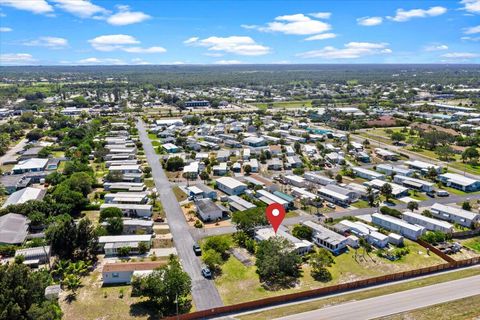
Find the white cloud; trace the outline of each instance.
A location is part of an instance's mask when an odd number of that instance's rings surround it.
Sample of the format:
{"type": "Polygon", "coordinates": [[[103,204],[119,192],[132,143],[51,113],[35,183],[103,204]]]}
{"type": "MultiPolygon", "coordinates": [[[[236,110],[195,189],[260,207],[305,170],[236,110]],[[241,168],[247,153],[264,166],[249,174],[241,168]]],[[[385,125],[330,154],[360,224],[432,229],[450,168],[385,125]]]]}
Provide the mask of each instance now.
{"type": "Polygon", "coordinates": [[[241,55],[251,56],[264,55],[270,53],[270,48],[256,43],[251,37],[244,36],[217,37],[213,36],[205,39],[200,39],[197,37],[193,37],[184,41],[185,44],[204,47],[207,47],[209,51],[222,51],[227,53],[231,53],[241,55]]]}
{"type": "Polygon", "coordinates": [[[7,53],[5,54],[0,54],[0,64],[27,64],[36,61],[31,54],[25,53],[7,53]]]}
{"type": "Polygon", "coordinates": [[[0,5],[2,5],[12,7],[16,9],[21,10],[29,11],[35,14],[45,14],[53,12],[53,7],[44,0],[24,1],[26,0],[0,0],[0,5]]]}
{"type": "Polygon", "coordinates": [[[167,51],[165,48],[157,46],[155,46],[153,47],[144,48],[140,47],[127,47],[120,49],[122,50],[129,53],[163,53],[167,51]]]}
{"type": "Polygon", "coordinates": [[[270,22],[265,26],[259,26],[243,25],[244,28],[251,29],[256,29],[263,32],[278,32],[291,35],[310,35],[322,33],[331,30],[331,25],[322,21],[312,19],[304,14],[294,14],[292,15],[285,15],[276,17],[274,21],[270,22]]]}
{"type": "Polygon", "coordinates": [[[130,11],[130,6],[116,6],[120,11],[112,15],[107,19],[107,22],[112,25],[119,26],[128,25],[142,22],[147,20],[151,18],[149,15],[139,11],[130,11]]]}
{"type": "Polygon", "coordinates": [[[308,14],[311,16],[315,18],[322,19],[329,19],[331,17],[332,13],[330,12],[316,12],[318,13],[314,13],[308,14]]]}
{"type": "Polygon", "coordinates": [[[21,44],[28,46],[38,46],[51,48],[56,49],[64,48],[68,46],[68,40],[63,38],[46,36],[47,37],[41,37],[37,39],[24,42],[21,44]]]}
{"type": "Polygon", "coordinates": [[[106,65],[121,65],[125,64],[123,60],[119,59],[111,58],[106,58],[102,59],[94,57],[89,58],[83,59],[82,59],[76,62],[79,64],[86,64],[101,65],[99,64],[106,65]]]}
{"type": "Polygon", "coordinates": [[[473,41],[475,42],[480,41],[480,37],[476,37],[464,36],[465,37],[461,37],[461,40],[469,41],[473,41]]]}
{"type": "Polygon", "coordinates": [[[480,54],[467,52],[453,52],[451,53],[447,53],[442,55],[443,58],[454,59],[459,59],[463,60],[467,59],[471,59],[475,58],[480,57],[480,54]]]}
{"type": "Polygon", "coordinates": [[[9,32],[13,31],[13,29],[9,27],[0,27],[0,32],[9,32]]]}
{"type": "Polygon", "coordinates": [[[107,35],[99,36],[95,38],[88,41],[96,50],[103,51],[111,51],[120,49],[126,45],[131,45],[140,43],[137,39],[132,36],[128,35],[120,34],[114,35],[107,35]]]}
{"type": "Polygon", "coordinates": [[[392,50],[388,48],[388,43],[380,43],[358,42],[350,42],[344,45],[345,48],[340,49],[330,46],[325,47],[319,50],[313,50],[298,54],[297,56],[304,58],[314,58],[337,59],[352,59],[359,58],[363,56],[375,55],[382,54],[388,54],[392,52],[392,50]]]}
{"type": "Polygon", "coordinates": [[[396,15],[393,17],[389,16],[388,19],[398,22],[404,22],[409,20],[413,18],[422,18],[438,16],[443,14],[447,12],[446,8],[440,6],[436,6],[428,9],[414,9],[410,10],[398,9],[396,11],[396,15]]]}
{"type": "Polygon", "coordinates": [[[141,43],[134,37],[129,35],[121,34],[117,34],[115,35],[107,35],[99,36],[95,38],[88,41],[92,46],[95,49],[99,51],[112,51],[119,50],[130,53],[144,54],[155,53],[163,53],[167,51],[166,49],[160,46],[144,47],[137,46],[133,46],[141,43]]]}
{"type": "Polygon", "coordinates": [[[211,52],[207,52],[203,54],[206,56],[215,57],[221,57],[225,55],[222,53],[211,52]]]}
{"type": "Polygon", "coordinates": [[[185,44],[189,44],[194,43],[199,40],[199,37],[192,37],[188,39],[183,42],[185,44]]]}
{"type": "Polygon", "coordinates": [[[442,44],[435,44],[433,45],[429,45],[424,47],[424,51],[432,52],[433,51],[440,51],[447,50],[450,48],[446,45],[442,44]]]}
{"type": "Polygon", "coordinates": [[[135,58],[131,60],[132,63],[136,65],[150,65],[151,63],[142,59],[138,58],[135,58]]]}
{"type": "Polygon", "coordinates": [[[238,64],[242,64],[244,62],[237,60],[218,60],[220,61],[216,61],[215,64],[226,65],[238,64]]]}
{"type": "Polygon", "coordinates": [[[459,2],[465,6],[461,9],[468,11],[467,12],[478,14],[480,14],[480,0],[462,0],[464,1],[459,2]]]}
{"type": "Polygon", "coordinates": [[[382,24],[384,18],[376,16],[372,17],[366,16],[367,17],[362,17],[357,19],[357,23],[360,25],[365,26],[374,26],[382,24]]]}
{"type": "Polygon", "coordinates": [[[337,35],[333,33],[322,33],[324,34],[320,34],[308,37],[304,40],[308,41],[319,40],[324,40],[328,39],[335,38],[337,35]]]}
{"type": "Polygon", "coordinates": [[[50,0],[55,3],[55,6],[76,16],[82,18],[102,18],[110,12],[102,7],[94,4],[88,0],[50,0]]]}
{"type": "Polygon", "coordinates": [[[464,34],[475,34],[480,33],[480,25],[476,26],[468,28],[467,27],[464,31],[464,34]]]}

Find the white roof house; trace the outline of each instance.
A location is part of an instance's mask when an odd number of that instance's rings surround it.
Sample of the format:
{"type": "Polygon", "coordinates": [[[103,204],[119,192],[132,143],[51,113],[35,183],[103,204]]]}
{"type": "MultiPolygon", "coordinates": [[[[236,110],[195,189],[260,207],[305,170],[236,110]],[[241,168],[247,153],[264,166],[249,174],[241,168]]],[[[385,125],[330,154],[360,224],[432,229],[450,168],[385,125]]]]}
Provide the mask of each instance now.
{"type": "Polygon", "coordinates": [[[405,221],[391,216],[378,213],[374,213],[372,216],[372,223],[376,225],[380,226],[384,228],[398,233],[410,239],[416,240],[425,232],[425,228],[421,226],[411,224],[405,221]]]}
{"type": "Polygon", "coordinates": [[[469,178],[459,174],[453,173],[446,173],[438,176],[439,180],[443,182],[448,186],[450,186],[454,188],[469,192],[476,191],[480,188],[480,181],[469,178]]]}
{"type": "Polygon", "coordinates": [[[12,168],[12,172],[15,174],[28,172],[32,172],[43,171],[48,163],[48,159],[38,158],[31,158],[21,161],[20,161],[12,168]]]}
{"type": "Polygon", "coordinates": [[[362,167],[353,167],[352,169],[355,174],[356,175],[362,178],[364,178],[368,180],[378,179],[383,180],[385,179],[385,176],[382,174],[372,170],[366,169],[362,167]]]}
{"type": "Polygon", "coordinates": [[[390,182],[387,182],[383,180],[374,179],[365,183],[366,184],[371,186],[376,189],[380,190],[383,186],[383,185],[388,184],[392,187],[392,194],[394,197],[398,197],[407,194],[409,189],[398,184],[390,182]]]}
{"type": "Polygon", "coordinates": [[[356,235],[360,237],[364,237],[369,243],[377,247],[382,248],[388,245],[388,236],[383,234],[379,232],[377,228],[370,226],[361,222],[346,220],[341,220],[339,224],[345,227],[350,231],[356,235]]]}
{"type": "Polygon", "coordinates": [[[405,164],[411,168],[416,170],[423,171],[427,171],[431,168],[435,169],[438,172],[440,172],[441,168],[440,166],[430,163],[422,161],[416,160],[412,160],[414,161],[405,161],[405,164]]]}
{"type": "Polygon", "coordinates": [[[247,189],[247,185],[233,178],[229,177],[222,177],[217,179],[216,178],[216,182],[218,189],[230,195],[238,195],[242,193],[247,189]]]}
{"type": "Polygon", "coordinates": [[[328,250],[335,254],[339,254],[343,250],[346,248],[348,242],[347,238],[323,226],[318,224],[311,221],[306,221],[301,223],[313,230],[313,234],[312,238],[315,244],[328,250]]]}
{"type": "Polygon", "coordinates": [[[45,191],[41,189],[31,187],[27,187],[27,188],[22,189],[13,193],[10,195],[2,206],[2,208],[5,208],[10,205],[15,205],[24,203],[30,200],[38,200],[42,199],[45,193],[45,191]]]}
{"type": "Polygon", "coordinates": [[[297,253],[302,254],[308,253],[312,249],[313,245],[312,243],[306,240],[301,240],[292,235],[287,232],[287,228],[283,226],[280,226],[275,235],[273,228],[269,227],[258,229],[255,232],[255,239],[258,241],[264,241],[276,236],[282,237],[289,241],[294,247],[294,249],[297,253]]]}
{"type": "Polygon", "coordinates": [[[263,190],[257,190],[256,193],[257,197],[268,205],[272,203],[278,203],[287,208],[289,204],[289,202],[282,198],[267,191],[262,189],[263,190]]]}
{"type": "Polygon", "coordinates": [[[433,218],[427,217],[423,215],[412,212],[403,212],[402,216],[403,220],[404,220],[412,224],[416,224],[424,227],[428,230],[436,231],[440,231],[445,233],[449,233],[453,232],[453,225],[445,221],[438,220],[433,218]]]}
{"type": "Polygon", "coordinates": [[[459,224],[466,227],[471,227],[473,223],[480,221],[480,214],[458,208],[445,205],[439,203],[435,203],[430,210],[433,216],[434,217],[439,219],[448,221],[459,224]]]}

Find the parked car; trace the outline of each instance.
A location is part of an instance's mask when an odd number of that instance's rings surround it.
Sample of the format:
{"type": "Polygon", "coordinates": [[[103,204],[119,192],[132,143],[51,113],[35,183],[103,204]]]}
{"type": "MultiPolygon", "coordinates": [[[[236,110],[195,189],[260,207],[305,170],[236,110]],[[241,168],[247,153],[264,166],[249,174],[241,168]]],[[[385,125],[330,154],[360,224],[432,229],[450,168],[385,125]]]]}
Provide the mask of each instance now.
{"type": "Polygon", "coordinates": [[[198,243],[195,243],[193,246],[193,250],[197,256],[199,256],[203,253],[202,252],[201,248],[198,243]]]}
{"type": "Polygon", "coordinates": [[[203,266],[201,271],[202,275],[206,278],[211,278],[212,276],[210,269],[206,266],[203,266]]]}
{"type": "Polygon", "coordinates": [[[435,192],[433,191],[428,191],[430,192],[426,192],[426,195],[432,198],[436,197],[435,196],[435,192]]]}
{"type": "Polygon", "coordinates": [[[335,209],[336,207],[337,206],[329,202],[328,203],[327,201],[326,206],[332,209],[335,209]]]}
{"type": "Polygon", "coordinates": [[[439,190],[436,192],[437,196],[442,197],[447,197],[449,196],[449,192],[448,192],[444,190],[439,190]]]}

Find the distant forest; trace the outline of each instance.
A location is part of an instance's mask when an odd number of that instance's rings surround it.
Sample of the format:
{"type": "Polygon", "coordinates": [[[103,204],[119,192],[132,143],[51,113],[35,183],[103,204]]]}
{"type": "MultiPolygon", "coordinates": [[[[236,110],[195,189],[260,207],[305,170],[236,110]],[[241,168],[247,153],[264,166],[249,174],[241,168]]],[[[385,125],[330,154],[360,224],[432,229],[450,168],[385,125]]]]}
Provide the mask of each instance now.
{"type": "Polygon", "coordinates": [[[382,64],[318,65],[303,65],[235,65],[223,66],[201,65],[157,65],[135,66],[0,66],[0,73],[4,79],[17,80],[37,80],[42,77],[49,80],[63,78],[67,81],[99,80],[103,81],[109,78],[116,80],[126,80],[132,84],[149,84],[161,87],[172,86],[234,86],[241,87],[263,85],[297,85],[314,86],[319,84],[346,83],[372,84],[370,83],[393,82],[414,85],[418,85],[426,83],[443,85],[456,84],[461,84],[473,86],[480,86],[480,65],[465,64],[457,65],[439,64],[423,65],[401,64],[391,65],[382,64]]]}

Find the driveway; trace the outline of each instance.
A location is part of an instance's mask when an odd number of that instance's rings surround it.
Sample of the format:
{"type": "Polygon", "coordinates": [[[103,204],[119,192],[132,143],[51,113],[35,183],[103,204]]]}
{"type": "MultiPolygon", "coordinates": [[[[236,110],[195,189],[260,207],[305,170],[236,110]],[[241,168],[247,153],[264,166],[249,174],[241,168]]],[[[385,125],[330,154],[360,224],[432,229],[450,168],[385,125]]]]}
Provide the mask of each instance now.
{"type": "Polygon", "coordinates": [[[21,140],[17,143],[17,144],[8,150],[4,155],[0,157],[0,164],[12,163],[16,162],[17,159],[19,155],[16,153],[22,150],[24,150],[23,149],[27,143],[28,140],[25,138],[21,140]]]}
{"type": "Polygon", "coordinates": [[[197,310],[203,310],[223,306],[223,303],[213,281],[205,279],[201,274],[201,261],[194,253],[192,248],[194,240],[189,231],[189,227],[185,219],[178,202],[172,191],[171,186],[160,164],[158,155],[155,152],[148,136],[144,122],[138,119],[137,126],[139,133],[140,141],[142,142],[147,160],[152,169],[152,174],[160,200],[166,213],[167,219],[177,252],[184,269],[190,276],[192,280],[192,296],[197,310]]]}

